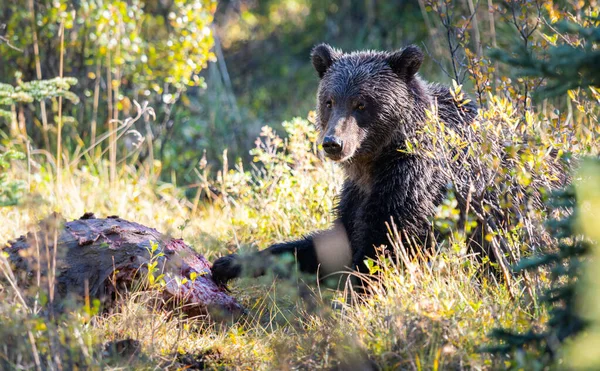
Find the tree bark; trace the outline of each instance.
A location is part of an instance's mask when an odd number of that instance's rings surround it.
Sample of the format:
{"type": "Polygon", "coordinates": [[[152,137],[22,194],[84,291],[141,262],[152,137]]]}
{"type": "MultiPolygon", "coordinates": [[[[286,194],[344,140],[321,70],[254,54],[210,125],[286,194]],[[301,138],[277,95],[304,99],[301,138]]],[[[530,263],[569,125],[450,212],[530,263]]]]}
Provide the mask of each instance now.
{"type": "Polygon", "coordinates": [[[163,306],[181,311],[189,316],[208,316],[212,319],[220,320],[237,316],[243,312],[242,306],[221,287],[212,280],[210,263],[181,240],[166,236],[154,229],[113,216],[105,219],[96,219],[92,213],[87,213],[78,220],[66,222],[56,213],[40,223],[38,231],[22,236],[1,249],[8,254],[18,286],[24,289],[34,291],[41,288],[48,292],[48,297],[53,309],[62,309],[68,297],[100,299],[105,308],[110,308],[119,296],[137,287],[148,287],[158,290],[160,301],[163,306]],[[151,284],[150,274],[157,278],[155,283],[151,284]]]}

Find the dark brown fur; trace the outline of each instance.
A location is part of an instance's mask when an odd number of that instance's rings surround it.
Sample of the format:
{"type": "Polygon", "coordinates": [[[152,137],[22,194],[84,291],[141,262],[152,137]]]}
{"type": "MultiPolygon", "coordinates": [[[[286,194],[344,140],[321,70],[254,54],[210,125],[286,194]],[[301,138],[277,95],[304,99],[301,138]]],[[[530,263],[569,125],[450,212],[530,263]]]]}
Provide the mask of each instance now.
{"type": "MultiPolygon", "coordinates": [[[[449,161],[436,151],[431,137],[422,133],[426,120],[426,110],[436,107],[440,121],[471,143],[482,140],[470,125],[477,116],[477,108],[472,104],[458,104],[446,87],[425,82],[416,74],[424,57],[417,47],[411,46],[395,52],[364,51],[346,54],[323,43],[314,49],[312,55],[313,66],[321,79],[317,96],[317,126],[321,133],[321,140],[327,156],[343,167],[346,177],[336,210],[338,217],[335,228],[328,232],[319,232],[296,241],[274,245],[259,253],[257,261],[265,261],[265,256],[286,253],[295,254],[301,271],[316,272],[322,262],[318,259],[329,246],[343,246],[323,236],[335,236],[344,230],[346,245],[351,254],[342,253],[335,269],[346,266],[366,273],[365,258],[376,258],[376,246],[388,244],[386,223],[392,220],[407,238],[402,241],[406,246],[417,240],[423,246],[431,246],[431,220],[437,207],[442,201],[450,184],[455,188],[460,207],[464,215],[467,208],[483,214],[483,204],[499,205],[498,196],[487,188],[495,174],[475,157],[466,155],[466,149],[454,149],[453,154],[459,161],[449,161]],[[418,140],[422,150],[433,150],[434,156],[410,152],[406,142],[418,140]],[[470,193],[476,194],[478,199],[468,200],[470,193]]],[[[243,260],[235,254],[218,259],[213,265],[213,276],[222,281],[238,276],[242,272],[243,260]]],[[[484,232],[480,230],[474,244],[478,246],[479,251],[494,257],[482,242],[484,232]]],[[[503,224],[502,215],[496,215],[496,222],[480,219],[481,224],[503,224]]],[[[495,146],[496,156],[503,156],[500,147],[495,146]]],[[[261,269],[252,273],[263,273],[261,269]]]]}

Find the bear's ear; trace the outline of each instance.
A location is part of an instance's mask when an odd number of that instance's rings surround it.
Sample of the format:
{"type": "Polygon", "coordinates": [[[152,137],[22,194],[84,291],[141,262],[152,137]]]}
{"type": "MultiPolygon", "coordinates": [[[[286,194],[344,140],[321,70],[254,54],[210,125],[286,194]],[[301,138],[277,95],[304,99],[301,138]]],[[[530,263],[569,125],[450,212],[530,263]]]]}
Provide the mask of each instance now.
{"type": "Polygon", "coordinates": [[[322,43],[314,47],[311,53],[311,57],[312,63],[320,78],[322,78],[332,64],[341,57],[342,53],[340,50],[332,48],[330,45],[322,43]]]}
{"type": "Polygon", "coordinates": [[[406,79],[412,78],[418,71],[423,61],[424,56],[420,48],[414,45],[409,45],[403,49],[395,52],[388,56],[387,60],[392,70],[400,76],[406,79]]]}

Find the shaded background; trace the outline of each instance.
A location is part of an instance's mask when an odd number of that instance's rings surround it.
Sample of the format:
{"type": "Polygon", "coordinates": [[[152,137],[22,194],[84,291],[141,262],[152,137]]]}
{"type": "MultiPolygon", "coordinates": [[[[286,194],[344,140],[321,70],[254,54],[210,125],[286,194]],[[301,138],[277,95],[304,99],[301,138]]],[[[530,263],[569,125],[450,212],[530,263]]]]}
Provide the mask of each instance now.
{"type": "MultiPolygon", "coordinates": [[[[135,114],[134,101],[147,102],[155,110],[156,120],[143,119],[135,123],[133,133],[108,140],[113,144],[111,161],[125,157],[129,163],[145,164],[158,169],[163,179],[182,185],[197,182],[196,170],[206,150],[206,162],[213,167],[221,165],[225,147],[229,162],[251,159],[249,152],[262,126],[269,125],[280,131],[282,121],[307,116],[313,107],[318,80],[309,61],[310,48],[323,41],[349,52],[358,49],[394,50],[412,43],[419,45],[428,55],[420,72],[428,80],[450,84],[453,79],[465,85],[465,91],[482,106],[486,104],[487,92],[503,91],[526,108],[530,94],[541,80],[514,79],[510,69],[488,59],[488,51],[494,47],[509,50],[516,45],[523,45],[528,52],[543,48],[549,44],[538,32],[540,16],[548,16],[561,7],[562,3],[522,0],[506,3],[493,1],[369,0],[316,1],[306,0],[113,0],[6,0],[0,7],[0,83],[12,84],[60,76],[61,50],[64,58],[63,76],[75,77],[79,81],[70,89],[79,99],[78,105],[66,98],[63,107],[63,140],[67,153],[80,153],[91,146],[93,159],[106,151],[106,142],[96,145],[96,138],[117,128],[112,120],[122,120],[135,114]]],[[[0,104],[9,120],[0,120],[1,144],[11,146],[10,137],[19,136],[35,150],[56,151],[58,93],[38,102],[19,101],[0,104]]]]}

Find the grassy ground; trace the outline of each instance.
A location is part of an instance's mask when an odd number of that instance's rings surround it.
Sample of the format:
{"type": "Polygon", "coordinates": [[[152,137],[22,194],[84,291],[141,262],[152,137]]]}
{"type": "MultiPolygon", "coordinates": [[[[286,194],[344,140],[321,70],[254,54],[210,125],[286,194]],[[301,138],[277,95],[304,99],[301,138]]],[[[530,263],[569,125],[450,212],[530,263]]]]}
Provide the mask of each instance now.
{"type": "MultiPolygon", "coordinates": [[[[0,363],[11,367],[67,369],[71,366],[146,367],[176,367],[175,359],[185,359],[210,368],[247,369],[331,368],[368,369],[375,364],[384,369],[490,369],[503,365],[476,350],[488,340],[486,336],[493,327],[526,328],[531,320],[546,316],[525,305],[526,300],[512,299],[505,285],[481,279],[479,263],[461,252],[460,242],[423,264],[380,261],[379,278],[371,282],[373,294],[364,298],[353,297],[347,290],[332,290],[313,284],[303,285],[303,277],[295,276],[289,280],[274,280],[271,275],[260,279],[240,279],[231,284],[232,292],[249,310],[249,314],[233,325],[219,326],[170,316],[144,305],[144,294],[134,295],[109,315],[95,316],[80,307],[56,321],[47,320],[44,311],[22,303],[12,286],[0,283],[0,363]],[[111,360],[102,352],[101,343],[128,338],[139,340],[143,355],[111,360]]],[[[262,248],[273,242],[292,238],[329,225],[334,196],[340,187],[340,170],[318,159],[313,146],[315,134],[306,121],[297,120],[287,124],[290,139],[283,141],[268,129],[264,130],[260,149],[255,152],[256,160],[266,165],[263,170],[234,168],[211,173],[201,167],[198,172],[200,189],[217,189],[220,196],[185,199],[183,191],[170,184],[157,183],[152,169],[122,167],[115,181],[109,181],[108,164],[101,162],[81,162],[64,170],[58,187],[53,168],[46,164],[28,171],[25,161],[13,163],[11,178],[24,180],[29,191],[19,206],[0,208],[0,245],[24,233],[52,211],[60,212],[66,219],[75,219],[90,210],[99,216],[117,215],[183,238],[210,260],[238,249],[262,248]]]]}

